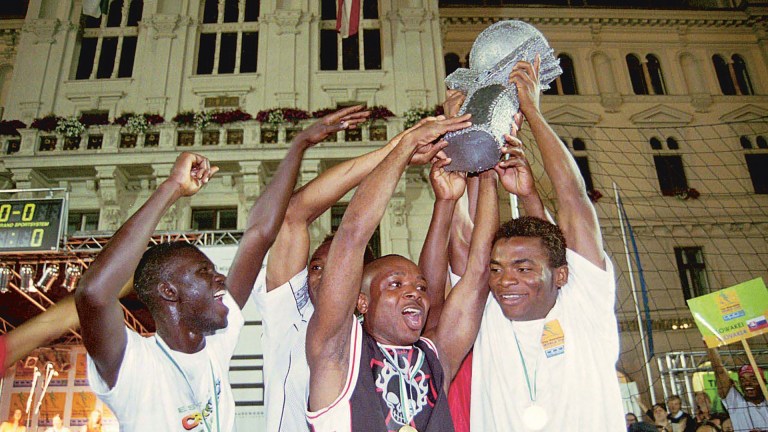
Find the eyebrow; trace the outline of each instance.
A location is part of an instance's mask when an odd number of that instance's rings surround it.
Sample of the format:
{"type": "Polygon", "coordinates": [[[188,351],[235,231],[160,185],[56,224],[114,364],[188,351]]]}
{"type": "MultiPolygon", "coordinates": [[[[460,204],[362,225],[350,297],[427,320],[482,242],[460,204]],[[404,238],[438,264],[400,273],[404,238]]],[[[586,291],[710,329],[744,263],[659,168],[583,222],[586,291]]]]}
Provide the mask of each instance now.
{"type": "MultiPolygon", "coordinates": [[[[528,258],[522,258],[515,260],[511,261],[510,265],[517,265],[527,263],[533,263],[533,260],[532,260],[528,258]]],[[[497,260],[491,259],[489,264],[502,265],[502,262],[501,262],[497,260]]]]}

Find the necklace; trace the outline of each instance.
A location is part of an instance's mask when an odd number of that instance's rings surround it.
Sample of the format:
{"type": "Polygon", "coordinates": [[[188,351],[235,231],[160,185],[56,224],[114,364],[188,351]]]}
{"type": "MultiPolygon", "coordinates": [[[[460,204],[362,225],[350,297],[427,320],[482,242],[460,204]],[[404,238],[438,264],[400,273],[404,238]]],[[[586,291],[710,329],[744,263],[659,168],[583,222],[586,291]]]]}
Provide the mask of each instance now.
{"type": "Polygon", "coordinates": [[[398,362],[399,358],[395,348],[395,356],[390,355],[386,348],[377,343],[387,362],[397,373],[400,393],[400,406],[403,407],[403,413],[405,420],[405,425],[399,429],[404,432],[418,431],[409,425],[416,414],[412,412],[411,399],[411,386],[406,384],[412,382],[420,370],[424,361],[424,352],[417,348],[418,354],[416,362],[413,366],[409,368],[409,362],[405,362],[405,367],[400,367],[398,362]]]}
{"type": "Polygon", "coordinates": [[[544,408],[536,404],[537,388],[537,378],[538,366],[541,355],[537,355],[535,367],[533,373],[533,386],[531,383],[527,366],[516,333],[513,327],[513,333],[517,348],[523,368],[531,405],[525,408],[523,412],[522,420],[525,427],[530,430],[537,431],[543,430],[548,422],[548,414],[544,408]]]}
{"type": "MultiPolygon", "coordinates": [[[[160,338],[156,336],[155,341],[165,355],[171,362],[182,376],[189,390],[189,396],[194,406],[199,407],[200,405],[195,396],[195,392],[189,379],[183,370],[164,346],[164,342],[160,344],[160,338]]],[[[213,395],[212,396],[215,412],[216,420],[216,431],[220,432],[219,412],[218,397],[216,393],[216,382],[213,370],[212,362],[209,355],[209,368],[211,375],[212,391],[213,395]]],[[[209,424],[204,413],[201,411],[200,416],[207,432],[212,432],[212,425],[209,424]]]]}

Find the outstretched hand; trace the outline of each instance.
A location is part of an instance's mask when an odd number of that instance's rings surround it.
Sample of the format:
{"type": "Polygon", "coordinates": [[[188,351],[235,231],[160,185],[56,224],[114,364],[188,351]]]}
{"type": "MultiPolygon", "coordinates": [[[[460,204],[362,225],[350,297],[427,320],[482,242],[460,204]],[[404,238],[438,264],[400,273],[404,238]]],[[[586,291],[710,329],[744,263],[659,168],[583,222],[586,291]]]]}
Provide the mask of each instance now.
{"type": "Polygon", "coordinates": [[[198,192],[210,179],[220,169],[216,166],[211,166],[210,161],[206,158],[198,154],[189,152],[183,152],[177,158],[172,168],[168,181],[176,182],[179,185],[182,196],[191,196],[198,192]]]}
{"type": "Polygon", "coordinates": [[[540,56],[537,54],[533,64],[523,61],[516,63],[509,77],[509,82],[515,85],[517,90],[520,110],[523,114],[528,115],[540,110],[540,102],[541,88],[539,80],[540,56]]]}
{"type": "Polygon", "coordinates": [[[322,141],[332,134],[345,129],[354,129],[361,123],[367,120],[370,113],[369,111],[363,111],[364,105],[357,105],[336,111],[323,117],[296,135],[294,142],[303,145],[308,148],[322,141]]]}
{"type": "Polygon", "coordinates": [[[507,192],[522,197],[530,196],[537,193],[535,186],[534,178],[529,164],[524,152],[522,142],[517,138],[510,135],[505,135],[506,144],[501,150],[503,155],[508,155],[509,157],[498,162],[494,168],[499,176],[502,185],[507,192]]]}
{"type": "Polygon", "coordinates": [[[457,171],[449,172],[443,168],[451,163],[451,158],[441,158],[435,160],[432,165],[430,173],[430,181],[435,194],[435,200],[449,200],[454,201],[459,199],[463,194],[466,187],[466,173],[457,171]]]}
{"type": "Polygon", "coordinates": [[[424,119],[410,132],[402,138],[402,143],[416,146],[416,151],[408,164],[415,165],[425,164],[432,160],[448,143],[443,140],[435,141],[445,133],[462,129],[471,126],[470,118],[471,114],[466,114],[461,116],[450,118],[443,116],[439,116],[433,119],[424,119]]]}

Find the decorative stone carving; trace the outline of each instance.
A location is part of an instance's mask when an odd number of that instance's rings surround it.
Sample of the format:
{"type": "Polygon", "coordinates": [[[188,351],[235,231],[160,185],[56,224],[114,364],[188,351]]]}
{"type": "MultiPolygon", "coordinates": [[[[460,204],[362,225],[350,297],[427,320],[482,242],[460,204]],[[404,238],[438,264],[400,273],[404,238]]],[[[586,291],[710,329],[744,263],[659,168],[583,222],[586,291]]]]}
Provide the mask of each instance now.
{"type": "Polygon", "coordinates": [[[398,16],[404,31],[410,31],[423,32],[424,30],[422,23],[429,18],[431,14],[427,11],[421,8],[400,8],[398,11],[398,16]]]}
{"type": "Polygon", "coordinates": [[[297,34],[299,31],[299,25],[302,21],[302,11],[298,10],[277,10],[272,16],[273,22],[277,25],[277,29],[276,33],[279,35],[284,34],[297,34]]]}
{"type": "Polygon", "coordinates": [[[55,42],[55,36],[61,23],[58,19],[33,19],[26,21],[22,29],[23,32],[28,32],[34,34],[34,44],[48,43],[51,44],[55,42]]]}
{"type": "Polygon", "coordinates": [[[153,30],[153,38],[156,39],[166,39],[164,38],[172,39],[176,37],[176,30],[179,26],[180,22],[180,15],[160,14],[156,14],[151,16],[147,22],[147,26],[153,30]]]}

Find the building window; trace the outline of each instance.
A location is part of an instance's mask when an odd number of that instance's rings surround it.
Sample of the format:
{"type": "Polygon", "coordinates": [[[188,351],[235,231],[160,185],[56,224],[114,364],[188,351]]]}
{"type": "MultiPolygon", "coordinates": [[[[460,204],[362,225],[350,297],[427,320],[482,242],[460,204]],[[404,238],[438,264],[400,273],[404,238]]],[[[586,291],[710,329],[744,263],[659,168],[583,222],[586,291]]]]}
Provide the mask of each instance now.
{"type": "Polygon", "coordinates": [[[638,56],[630,54],[625,57],[634,93],[638,95],[662,95],[666,93],[664,81],[659,60],[655,55],[649,54],[645,57],[645,61],[641,62],[638,56]]]}
{"type": "Polygon", "coordinates": [[[191,230],[232,230],[237,229],[237,208],[207,208],[203,209],[192,209],[191,226],[191,230]]]}
{"type": "Polygon", "coordinates": [[[749,171],[755,194],[768,194],[768,153],[760,153],[758,154],[745,154],[746,163],[749,171]]]}
{"type": "Polygon", "coordinates": [[[724,95],[753,95],[754,92],[745,61],[740,55],[736,54],[730,57],[730,61],[726,61],[724,56],[717,54],[712,57],[713,63],[721,90],[724,95]]]}
{"type": "Polygon", "coordinates": [[[259,18],[260,0],[204,0],[200,30],[196,73],[200,75],[232,74],[256,72],[257,68],[259,18]]]}
{"type": "Polygon", "coordinates": [[[578,90],[576,80],[573,61],[567,54],[560,54],[558,57],[563,73],[550,84],[550,88],[543,94],[554,95],[574,95],[578,94],[578,90]]]}
{"type": "Polygon", "coordinates": [[[707,294],[711,292],[706,275],[706,270],[701,247],[676,247],[674,250],[676,258],[680,280],[685,300],[707,294]]]}
{"type": "Polygon", "coordinates": [[[677,155],[654,155],[654,162],[657,173],[660,188],[662,195],[669,196],[673,196],[684,191],[688,190],[688,185],[684,170],[681,156],[677,155]]]}
{"type": "Polygon", "coordinates": [[[344,39],[336,30],[336,10],[337,4],[336,0],[322,0],[321,4],[320,39],[320,70],[380,70],[382,61],[381,46],[381,37],[378,4],[378,0],[362,0],[362,6],[360,10],[359,33],[344,39]]]}
{"type": "MultiPolygon", "coordinates": [[[[331,230],[335,233],[341,224],[342,219],[348,205],[346,204],[338,204],[331,207],[331,230]]],[[[377,258],[381,256],[380,227],[377,227],[367,245],[372,249],[373,256],[377,258]]]]}
{"type": "Polygon", "coordinates": [[[70,234],[82,231],[98,231],[99,211],[70,211],[68,215],[67,233],[70,234]]]}
{"type": "Polygon", "coordinates": [[[138,31],[138,23],[141,18],[143,7],[143,0],[115,0],[110,3],[108,14],[97,18],[84,16],[83,26],[77,67],[74,78],[80,80],[89,79],[103,79],[131,77],[135,59],[138,31]]]}

